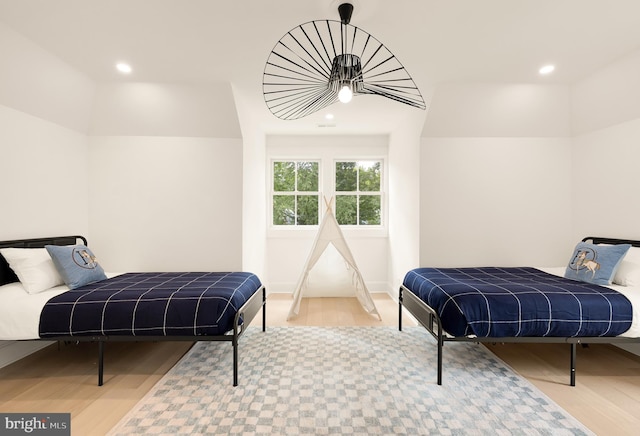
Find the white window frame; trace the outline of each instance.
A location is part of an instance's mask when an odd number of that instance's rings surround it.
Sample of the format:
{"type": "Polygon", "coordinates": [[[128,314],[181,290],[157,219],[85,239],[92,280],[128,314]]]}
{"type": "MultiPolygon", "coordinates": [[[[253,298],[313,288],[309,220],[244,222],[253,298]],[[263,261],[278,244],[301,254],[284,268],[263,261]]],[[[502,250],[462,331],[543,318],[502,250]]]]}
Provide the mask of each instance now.
{"type": "MultiPolygon", "coordinates": [[[[332,185],[333,201],[334,215],[336,207],[336,200],[338,195],[354,195],[358,196],[365,195],[375,195],[380,197],[380,218],[381,224],[377,225],[347,224],[340,224],[341,228],[350,229],[382,229],[386,228],[387,217],[386,198],[386,162],[384,158],[376,158],[372,157],[342,158],[333,159],[332,170],[332,185]],[[364,161],[375,162],[380,162],[381,166],[380,185],[380,191],[363,191],[358,189],[357,191],[336,191],[336,164],[340,162],[366,162],[364,161]]],[[[359,201],[357,204],[357,217],[360,218],[359,205],[359,201]]]]}
{"type": "Polygon", "coordinates": [[[282,158],[271,158],[269,165],[269,190],[270,192],[268,202],[269,211],[268,214],[269,223],[271,228],[283,230],[286,229],[298,229],[317,228],[318,225],[301,225],[297,224],[291,225],[280,225],[274,224],[273,207],[273,199],[275,195],[292,195],[296,196],[305,195],[318,195],[318,223],[320,223],[324,209],[324,203],[322,199],[322,170],[322,163],[320,159],[315,158],[298,158],[284,157],[282,158]],[[286,193],[274,190],[274,164],[277,162],[314,162],[318,163],[318,191],[298,191],[296,185],[296,191],[286,191],[286,193]]]}
{"type": "Polygon", "coordinates": [[[377,137],[325,136],[321,137],[277,136],[275,140],[268,139],[265,160],[267,167],[265,185],[266,205],[267,209],[266,220],[267,238],[312,238],[317,232],[318,225],[273,225],[273,161],[319,161],[319,194],[320,198],[319,213],[319,224],[325,212],[325,198],[332,201],[332,205],[335,209],[335,163],[339,161],[369,161],[374,160],[382,162],[381,187],[381,225],[340,225],[345,236],[353,238],[388,237],[388,176],[389,170],[387,154],[388,144],[386,137],[377,137]]]}

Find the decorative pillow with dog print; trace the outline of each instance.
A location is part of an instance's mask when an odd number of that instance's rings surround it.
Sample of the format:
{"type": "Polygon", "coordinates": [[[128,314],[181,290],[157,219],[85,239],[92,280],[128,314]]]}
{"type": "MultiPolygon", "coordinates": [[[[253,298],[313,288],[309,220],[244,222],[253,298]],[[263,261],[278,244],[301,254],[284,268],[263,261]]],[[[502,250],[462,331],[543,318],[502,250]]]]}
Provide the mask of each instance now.
{"type": "Polygon", "coordinates": [[[98,263],[93,253],[84,245],[62,246],[46,245],[45,248],[51,257],[56,268],[67,286],[72,290],[87,284],[103,280],[107,278],[103,269],[98,263]]]}
{"type": "Polygon", "coordinates": [[[575,248],[565,272],[565,277],[572,279],[600,285],[610,285],[621,262],[631,246],[630,244],[608,245],[596,245],[583,242],[579,242],[575,248]]]}

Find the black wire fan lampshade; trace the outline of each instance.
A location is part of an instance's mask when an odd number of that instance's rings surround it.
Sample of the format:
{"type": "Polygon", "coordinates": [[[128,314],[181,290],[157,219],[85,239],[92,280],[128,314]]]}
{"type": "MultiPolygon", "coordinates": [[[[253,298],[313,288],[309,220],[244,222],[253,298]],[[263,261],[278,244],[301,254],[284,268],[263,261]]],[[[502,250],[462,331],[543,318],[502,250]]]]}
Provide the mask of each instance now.
{"type": "Polygon", "coordinates": [[[354,96],[366,94],[379,95],[424,110],[425,103],[413,80],[399,61],[381,42],[363,30],[349,24],[353,11],[353,5],[344,2],[338,9],[341,21],[329,20],[318,20],[305,23],[291,30],[280,39],[268,57],[263,76],[263,94],[269,110],[277,117],[284,120],[293,120],[307,116],[338,101],[347,102],[354,96]]]}

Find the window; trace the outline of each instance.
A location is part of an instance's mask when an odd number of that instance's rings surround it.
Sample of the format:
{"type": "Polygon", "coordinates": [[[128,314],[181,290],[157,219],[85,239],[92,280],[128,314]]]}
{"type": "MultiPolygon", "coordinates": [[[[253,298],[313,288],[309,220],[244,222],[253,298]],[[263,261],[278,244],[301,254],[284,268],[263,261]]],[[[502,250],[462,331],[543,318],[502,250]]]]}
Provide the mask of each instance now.
{"type": "Polygon", "coordinates": [[[292,226],[317,225],[319,221],[319,162],[313,161],[302,161],[288,160],[286,161],[273,161],[272,174],[273,183],[272,206],[272,224],[279,226],[292,226]]]}
{"type": "Polygon", "coordinates": [[[344,136],[326,135],[309,137],[289,135],[285,136],[268,136],[266,146],[266,174],[265,193],[267,206],[265,223],[269,238],[297,238],[310,237],[320,224],[325,211],[325,199],[331,203],[334,214],[345,233],[360,237],[387,237],[388,180],[387,171],[388,137],[379,136],[344,136]]]}
{"type": "Polygon", "coordinates": [[[382,185],[381,181],[382,167],[382,161],[339,161],[335,163],[336,218],[340,225],[376,226],[382,225],[382,185]]]}

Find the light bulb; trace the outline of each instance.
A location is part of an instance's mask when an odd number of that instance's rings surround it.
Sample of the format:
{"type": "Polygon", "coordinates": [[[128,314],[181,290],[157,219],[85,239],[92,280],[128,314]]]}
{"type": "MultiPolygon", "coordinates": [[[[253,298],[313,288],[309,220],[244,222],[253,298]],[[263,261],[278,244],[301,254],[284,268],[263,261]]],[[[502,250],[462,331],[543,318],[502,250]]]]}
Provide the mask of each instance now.
{"type": "Polygon", "coordinates": [[[351,101],[353,94],[351,89],[348,85],[344,85],[341,89],[338,94],[338,98],[340,102],[345,103],[347,103],[351,101]]]}
{"type": "Polygon", "coordinates": [[[549,74],[555,70],[555,66],[553,65],[547,65],[539,69],[539,73],[543,75],[549,74]]]}
{"type": "Polygon", "coordinates": [[[125,63],[121,62],[121,63],[116,64],[116,69],[120,72],[124,74],[128,74],[132,72],[132,70],[131,66],[125,63]]]}

